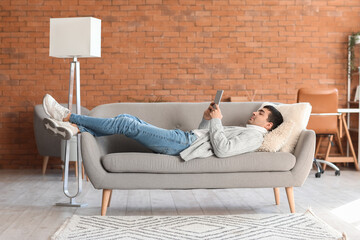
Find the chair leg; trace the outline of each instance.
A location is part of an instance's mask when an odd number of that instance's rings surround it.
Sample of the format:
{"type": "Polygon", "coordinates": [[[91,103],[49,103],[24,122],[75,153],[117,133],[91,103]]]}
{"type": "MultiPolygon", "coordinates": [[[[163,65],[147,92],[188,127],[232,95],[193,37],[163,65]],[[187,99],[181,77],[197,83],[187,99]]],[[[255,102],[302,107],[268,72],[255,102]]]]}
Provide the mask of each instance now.
{"type": "Polygon", "coordinates": [[[101,216],[105,216],[106,214],[107,208],[109,204],[111,193],[112,193],[112,189],[103,189],[102,202],[101,212],[101,216]]]}
{"type": "Polygon", "coordinates": [[[288,201],[291,213],[295,213],[295,205],[294,198],[293,187],[287,187],[285,188],[286,192],[288,201]]]}
{"type": "Polygon", "coordinates": [[[281,204],[280,203],[280,195],[279,188],[273,188],[274,192],[276,206],[277,205],[281,204]]]}
{"type": "Polygon", "coordinates": [[[88,183],[89,179],[88,177],[85,173],[85,169],[83,163],[82,161],[82,174],[83,180],[86,175],[86,180],[88,183]]]}
{"type": "Polygon", "coordinates": [[[78,165],[76,160],[75,163],[75,176],[78,177],[78,165]]]}
{"type": "Polygon", "coordinates": [[[316,178],[320,178],[321,176],[322,173],[323,175],[324,171],[320,163],[321,160],[314,158],[313,163],[315,166],[317,171],[315,175],[316,178]]]}
{"type": "Polygon", "coordinates": [[[340,170],[336,165],[331,162],[323,160],[316,159],[318,160],[315,160],[319,163],[322,163],[327,165],[334,169],[335,171],[339,171],[340,173],[340,170]]]}
{"type": "Polygon", "coordinates": [[[318,142],[316,148],[315,155],[315,159],[317,156],[319,151],[323,138],[323,136],[319,136],[318,142]]]}
{"type": "Polygon", "coordinates": [[[337,131],[336,138],[337,143],[341,154],[343,157],[344,153],[340,137],[340,135],[339,131],[337,131]]]}
{"type": "Polygon", "coordinates": [[[84,166],[82,162],[82,179],[84,179],[85,173],[84,166]]]}
{"type": "Polygon", "coordinates": [[[46,170],[49,158],[49,156],[44,156],[43,161],[42,170],[42,174],[45,175],[46,170]]]}

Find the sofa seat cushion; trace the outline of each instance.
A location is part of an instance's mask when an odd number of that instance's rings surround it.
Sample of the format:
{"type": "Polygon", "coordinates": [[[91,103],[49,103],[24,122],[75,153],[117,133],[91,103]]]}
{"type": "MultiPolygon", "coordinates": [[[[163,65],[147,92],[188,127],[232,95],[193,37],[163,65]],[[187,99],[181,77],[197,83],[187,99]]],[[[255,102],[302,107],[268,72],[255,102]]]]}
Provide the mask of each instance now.
{"type": "Polygon", "coordinates": [[[103,156],[101,160],[104,167],[108,172],[149,173],[216,173],[239,172],[288,171],[294,167],[296,160],[295,156],[289,153],[281,152],[271,153],[273,152],[257,152],[247,153],[227,158],[209,157],[186,162],[182,160],[177,156],[172,156],[160,154],[132,152],[125,152],[123,153],[113,153],[103,156]]]}

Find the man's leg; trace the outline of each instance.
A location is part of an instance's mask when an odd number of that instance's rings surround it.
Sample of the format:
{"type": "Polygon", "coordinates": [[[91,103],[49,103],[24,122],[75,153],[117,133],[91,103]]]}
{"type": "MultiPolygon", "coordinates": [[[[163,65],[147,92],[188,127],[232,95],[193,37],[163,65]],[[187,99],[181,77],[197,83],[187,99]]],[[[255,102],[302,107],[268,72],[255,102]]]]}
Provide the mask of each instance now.
{"type": "Polygon", "coordinates": [[[100,136],[118,134],[122,134],[139,142],[155,152],[172,155],[178,155],[183,150],[190,146],[190,145],[196,138],[194,134],[177,129],[173,130],[169,130],[156,127],[141,120],[136,117],[126,114],[122,114],[113,118],[97,118],[81,115],[71,114],[69,119],[71,123],[73,123],[77,125],[81,132],[89,132],[95,136],[100,136]]]}
{"type": "Polygon", "coordinates": [[[66,132],[74,132],[68,129],[75,126],[68,127],[69,122],[61,122],[69,120],[71,122],[76,124],[75,132],[79,130],[82,132],[86,131],[89,132],[95,136],[100,136],[116,134],[124,134],[124,135],[134,139],[156,152],[173,155],[176,155],[190,145],[197,138],[194,134],[177,129],[175,130],[167,130],[153,126],[131,115],[120,115],[117,117],[108,119],[98,118],[94,118],[82,115],[70,114],[70,111],[62,106],[53,98],[50,95],[46,94],[43,100],[43,106],[46,113],[51,117],[48,122],[54,125],[54,133],[56,134],[58,130],[69,130],[66,132]]]}

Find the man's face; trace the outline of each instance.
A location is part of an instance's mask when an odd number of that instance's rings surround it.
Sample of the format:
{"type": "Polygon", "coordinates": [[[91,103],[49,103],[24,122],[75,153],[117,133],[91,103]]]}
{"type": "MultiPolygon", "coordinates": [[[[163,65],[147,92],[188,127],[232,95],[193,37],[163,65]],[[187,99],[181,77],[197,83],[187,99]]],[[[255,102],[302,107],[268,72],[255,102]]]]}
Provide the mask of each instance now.
{"type": "Polygon", "coordinates": [[[270,113],[269,109],[263,108],[261,110],[260,108],[257,112],[253,112],[252,116],[251,117],[248,121],[248,124],[256,125],[262,127],[263,127],[269,131],[273,125],[273,123],[269,122],[267,120],[270,113]]]}

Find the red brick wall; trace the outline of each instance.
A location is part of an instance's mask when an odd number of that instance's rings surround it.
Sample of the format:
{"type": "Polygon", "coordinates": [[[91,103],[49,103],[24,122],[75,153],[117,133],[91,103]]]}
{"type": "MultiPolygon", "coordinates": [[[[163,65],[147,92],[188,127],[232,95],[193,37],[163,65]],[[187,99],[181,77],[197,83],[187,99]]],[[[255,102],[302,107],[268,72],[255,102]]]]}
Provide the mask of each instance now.
{"type": "MultiPolygon", "coordinates": [[[[62,102],[66,102],[68,88],[69,60],[49,58],[49,18],[91,16],[102,19],[102,57],[98,59],[81,59],[81,79],[82,105],[91,109],[97,105],[111,102],[160,101],[211,101],[216,89],[224,89],[225,100],[232,96],[246,96],[246,91],[251,93],[256,90],[255,100],[265,101],[295,102],[297,89],[301,87],[337,87],[340,92],[340,104],[344,106],[346,94],[347,38],[350,33],[360,31],[360,4],[358,0],[215,0],[211,1],[189,0],[40,0],[1,0],[0,5],[0,115],[0,168],[41,168],[41,158],[38,154],[34,140],[32,116],[34,105],[40,104],[44,94],[49,93],[62,102]]],[[[50,160],[50,166],[54,166],[59,160],[50,160]]]]}

